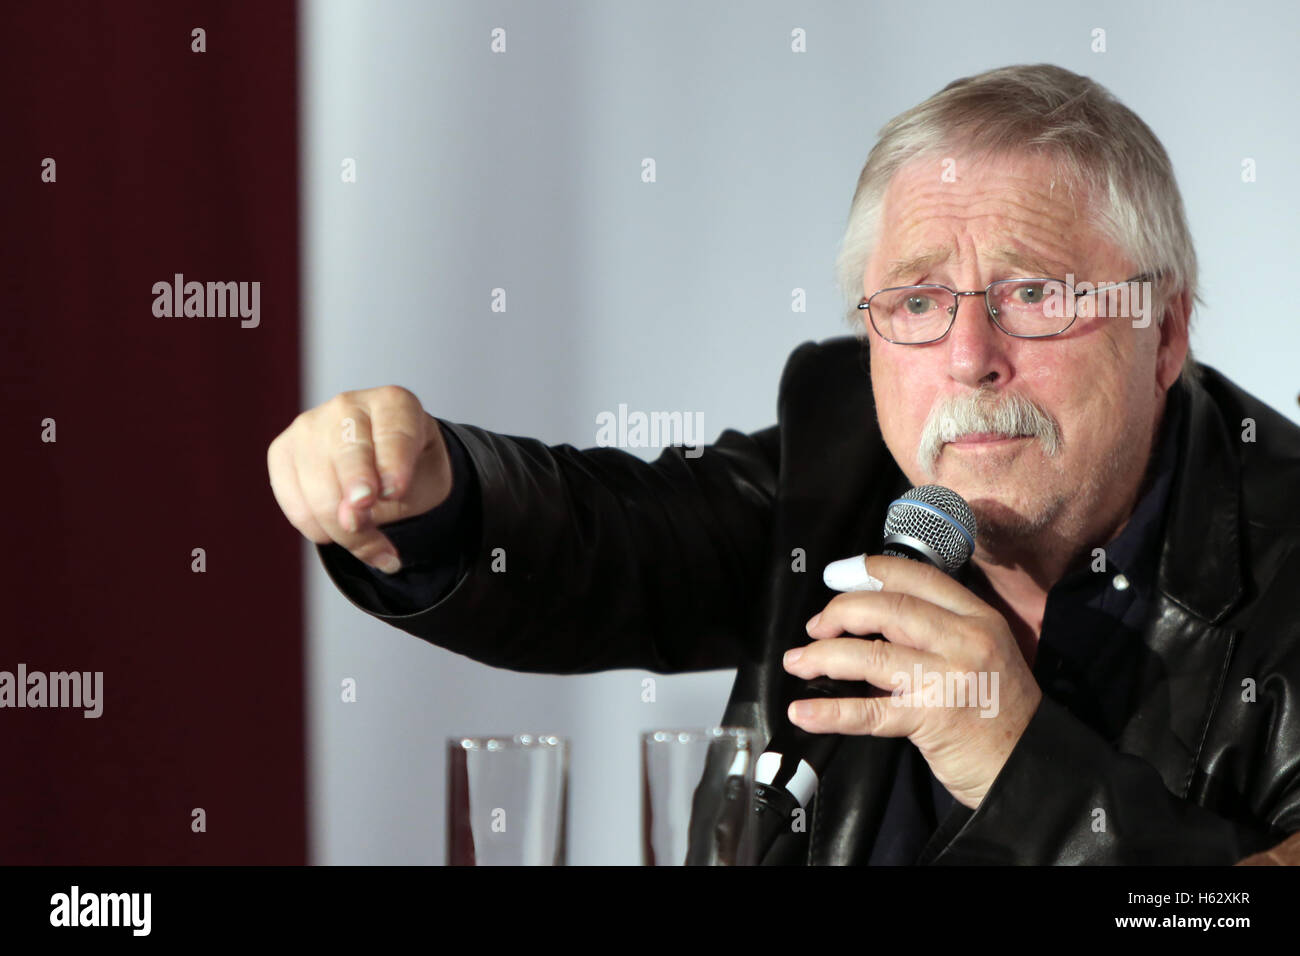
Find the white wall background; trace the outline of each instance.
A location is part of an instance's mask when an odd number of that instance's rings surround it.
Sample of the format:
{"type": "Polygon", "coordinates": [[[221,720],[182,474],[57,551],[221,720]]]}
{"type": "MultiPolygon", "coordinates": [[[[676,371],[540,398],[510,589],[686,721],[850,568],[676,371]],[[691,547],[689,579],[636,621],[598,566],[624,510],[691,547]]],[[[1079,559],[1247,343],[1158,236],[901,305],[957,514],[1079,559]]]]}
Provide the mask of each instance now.
{"type": "MultiPolygon", "coordinates": [[[[774,422],[777,381],[785,358],[798,342],[843,333],[831,268],[857,175],[881,125],[956,77],[1015,62],[1053,62],[1099,79],[1151,125],[1174,159],[1202,262],[1204,309],[1193,339],[1199,356],[1299,421],[1294,275],[1297,258],[1296,100],[1300,14],[1291,3],[1094,2],[1046,7],[1034,2],[931,3],[459,2],[304,0],[302,37],[305,380],[309,407],[341,390],[396,382],[414,390],[434,415],[507,433],[592,447],[597,412],[618,409],[702,411],[708,441],[726,426],[752,430],[774,422]],[[507,53],[489,52],[492,28],[506,28],[507,53]],[[792,29],[806,29],[808,53],[790,52],[792,29]],[[1242,158],[1257,160],[1258,182],[1241,183],[1242,158]],[[657,161],[657,183],[640,182],[642,158],[657,161]],[[490,291],[506,288],[508,311],[490,311],[490,291]],[[343,158],[356,159],[357,183],[339,181],[343,158]],[[807,289],[808,312],[791,312],[793,288],[807,289]],[[1094,27],[1107,30],[1107,53],[1090,52],[1094,27]]],[[[445,736],[541,729],[574,737],[570,863],[637,863],[637,733],[645,728],[716,723],[730,691],[730,672],[658,678],[658,702],[641,703],[639,671],[564,678],[492,670],[366,618],[337,593],[308,551],[311,852],[315,863],[442,863],[445,736]],[[341,678],[357,679],[358,703],[339,703],[341,678]]]]}

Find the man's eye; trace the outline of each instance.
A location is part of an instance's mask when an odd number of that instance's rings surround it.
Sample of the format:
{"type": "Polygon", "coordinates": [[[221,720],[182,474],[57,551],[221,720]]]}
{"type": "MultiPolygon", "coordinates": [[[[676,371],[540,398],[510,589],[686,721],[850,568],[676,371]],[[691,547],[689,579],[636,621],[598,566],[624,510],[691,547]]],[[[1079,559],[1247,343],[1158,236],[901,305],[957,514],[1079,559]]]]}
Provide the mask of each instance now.
{"type": "Polygon", "coordinates": [[[911,295],[905,300],[904,305],[907,312],[914,315],[921,315],[933,310],[933,300],[927,296],[919,295],[911,295]]]}
{"type": "Polygon", "coordinates": [[[1044,290],[1042,283],[1019,286],[1015,292],[1017,300],[1023,304],[1038,304],[1042,302],[1044,297],[1044,290]]]}

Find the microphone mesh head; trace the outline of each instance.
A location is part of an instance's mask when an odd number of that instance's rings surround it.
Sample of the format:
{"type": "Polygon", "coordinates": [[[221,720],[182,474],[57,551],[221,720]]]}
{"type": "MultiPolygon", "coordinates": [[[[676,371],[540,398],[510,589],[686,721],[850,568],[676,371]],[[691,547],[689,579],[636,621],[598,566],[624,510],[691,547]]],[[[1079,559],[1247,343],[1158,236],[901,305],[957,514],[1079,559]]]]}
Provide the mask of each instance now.
{"type": "Polygon", "coordinates": [[[976,536],[976,521],[968,504],[955,492],[939,484],[913,487],[891,505],[886,516],[884,531],[887,540],[894,534],[918,539],[940,556],[946,566],[941,569],[952,575],[962,567],[971,556],[973,542],[976,536]]]}

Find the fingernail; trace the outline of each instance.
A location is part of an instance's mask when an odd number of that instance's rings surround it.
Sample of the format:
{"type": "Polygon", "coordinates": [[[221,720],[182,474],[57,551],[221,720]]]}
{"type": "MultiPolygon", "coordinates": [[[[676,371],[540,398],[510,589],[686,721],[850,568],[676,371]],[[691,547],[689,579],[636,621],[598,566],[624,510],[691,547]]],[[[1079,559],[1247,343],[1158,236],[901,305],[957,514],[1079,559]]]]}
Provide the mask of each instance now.
{"type": "Polygon", "coordinates": [[[883,589],[883,583],[869,574],[866,567],[865,554],[831,562],[824,569],[823,580],[827,587],[841,592],[854,591],[878,591],[883,589]]]}
{"type": "Polygon", "coordinates": [[[806,624],[806,630],[811,631],[817,624],[820,618],[820,612],[813,616],[806,624]]]}
{"type": "Polygon", "coordinates": [[[791,706],[792,716],[795,718],[807,718],[812,716],[813,703],[809,701],[796,701],[791,706]]]}
{"type": "Polygon", "coordinates": [[[401,562],[395,554],[387,553],[376,558],[374,564],[382,571],[388,574],[393,574],[401,569],[401,562]]]}
{"type": "Polygon", "coordinates": [[[803,654],[803,648],[795,648],[787,651],[783,657],[783,665],[789,665],[795,663],[803,654]]]}
{"type": "Polygon", "coordinates": [[[393,479],[388,476],[383,476],[382,483],[381,497],[386,499],[392,496],[395,491],[395,485],[393,479]]]}
{"type": "Polygon", "coordinates": [[[350,510],[344,513],[343,525],[346,531],[354,534],[357,530],[357,519],[355,513],[350,510]]]}
{"type": "Polygon", "coordinates": [[[354,504],[362,500],[371,494],[371,490],[368,484],[363,483],[354,487],[350,493],[349,497],[349,501],[354,504]]]}

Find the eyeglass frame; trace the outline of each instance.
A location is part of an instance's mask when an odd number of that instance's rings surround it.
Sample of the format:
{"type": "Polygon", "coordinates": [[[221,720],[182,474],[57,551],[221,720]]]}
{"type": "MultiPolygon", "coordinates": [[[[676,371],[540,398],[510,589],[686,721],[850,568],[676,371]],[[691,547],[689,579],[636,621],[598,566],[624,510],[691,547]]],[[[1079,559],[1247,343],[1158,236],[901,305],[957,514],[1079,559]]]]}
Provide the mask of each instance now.
{"type": "Polygon", "coordinates": [[[1069,283],[1059,278],[1043,277],[1030,277],[995,280],[989,283],[984,290],[959,291],[938,283],[930,283],[892,287],[878,290],[870,296],[863,296],[856,308],[867,310],[872,327],[883,340],[890,343],[904,346],[933,344],[946,337],[955,323],[957,314],[960,310],[962,296],[980,295],[984,297],[987,316],[999,330],[1008,336],[1025,339],[1038,339],[1058,336],[1069,330],[1078,318],[1078,307],[1071,310],[1072,314],[1068,323],[1059,330],[1047,333],[1029,334],[1011,332],[1001,325],[987,296],[995,284],[1037,282],[1057,282],[1069,289],[1075,301],[1083,296],[1113,289],[1138,281],[1154,281],[1164,275],[1164,270],[1143,273],[1113,284],[1079,292],[1069,283]],[[870,301],[882,293],[910,289],[928,289],[944,289],[956,298],[956,305],[952,310],[948,324],[942,333],[934,338],[917,342],[904,342],[886,337],[877,327],[869,306],[870,301]]]}

